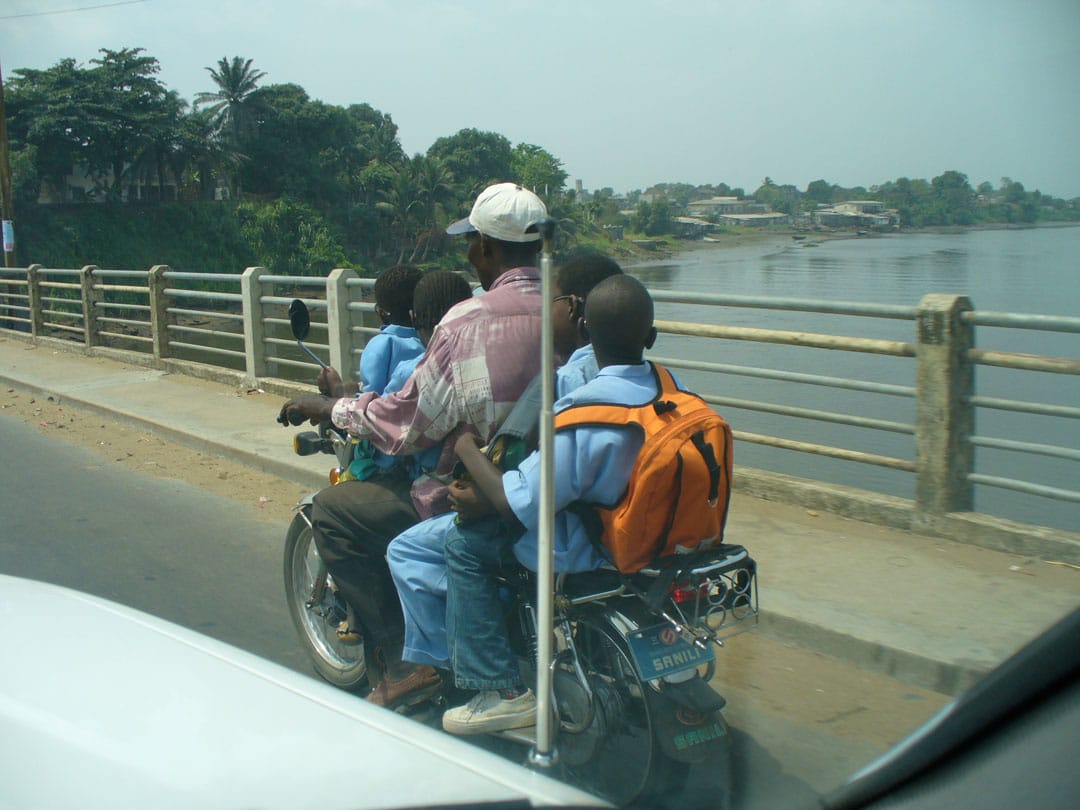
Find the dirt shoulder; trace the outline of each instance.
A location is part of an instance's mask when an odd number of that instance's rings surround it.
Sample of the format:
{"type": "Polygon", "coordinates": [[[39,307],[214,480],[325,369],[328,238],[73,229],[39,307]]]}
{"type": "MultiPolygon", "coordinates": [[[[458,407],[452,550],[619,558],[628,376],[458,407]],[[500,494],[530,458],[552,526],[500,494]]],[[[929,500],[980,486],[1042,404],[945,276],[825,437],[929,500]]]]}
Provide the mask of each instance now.
{"type": "Polygon", "coordinates": [[[43,398],[18,389],[6,387],[0,391],[0,414],[16,417],[39,432],[84,448],[140,474],[185,481],[202,489],[235,501],[258,517],[281,523],[283,535],[298,500],[308,493],[304,487],[210,453],[200,452],[176,444],[117,420],[103,418],[64,406],[51,396],[43,398]]]}

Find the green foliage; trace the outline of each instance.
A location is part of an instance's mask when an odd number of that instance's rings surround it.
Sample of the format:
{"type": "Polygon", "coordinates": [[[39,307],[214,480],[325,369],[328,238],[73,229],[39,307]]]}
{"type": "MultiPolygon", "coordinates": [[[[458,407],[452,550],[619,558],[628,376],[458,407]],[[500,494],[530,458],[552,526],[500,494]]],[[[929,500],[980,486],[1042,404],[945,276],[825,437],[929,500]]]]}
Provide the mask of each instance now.
{"type": "Polygon", "coordinates": [[[651,202],[645,201],[640,202],[631,224],[633,230],[643,233],[649,237],[672,233],[674,229],[674,216],[671,205],[665,197],[661,196],[651,202]]]}
{"type": "Polygon", "coordinates": [[[542,195],[556,194],[562,190],[568,175],[562,168],[562,163],[546,150],[533,144],[520,143],[513,149],[510,168],[510,178],[542,195]]]}
{"type": "Polygon", "coordinates": [[[69,268],[93,263],[103,267],[141,269],[160,263],[188,271],[238,273],[256,261],[244,244],[234,207],[220,204],[182,204],[124,205],[107,203],[94,205],[40,206],[27,207],[17,214],[17,258],[20,265],[38,263],[48,267],[69,268]]]}
{"type": "Polygon", "coordinates": [[[236,211],[241,235],[252,255],[254,264],[265,266],[274,274],[324,276],[336,267],[350,267],[345,255],[328,222],[310,206],[283,198],[267,205],[241,204],[236,211]]]}
{"type": "Polygon", "coordinates": [[[513,179],[511,166],[513,157],[510,141],[499,133],[480,131],[474,128],[465,128],[453,135],[438,138],[428,150],[427,155],[442,160],[450,171],[463,199],[470,201],[485,187],[495,182],[503,182],[513,179]]]}
{"type": "Polygon", "coordinates": [[[801,194],[795,186],[791,185],[778,186],[767,176],[762,184],[753,195],[754,199],[758,202],[769,206],[773,211],[791,214],[796,211],[801,194]]]}
{"type": "Polygon", "coordinates": [[[806,190],[805,195],[807,199],[815,204],[831,204],[838,201],[834,193],[839,190],[837,186],[830,184],[822,178],[809,183],[806,190]]]}
{"type": "MultiPolygon", "coordinates": [[[[559,249],[585,243],[624,249],[608,240],[603,225],[622,225],[653,238],[672,233],[674,219],[690,201],[715,196],[747,197],[745,190],[725,184],[659,183],[643,202],[640,190],[617,198],[611,188],[579,195],[564,190],[567,175],[559,158],[538,145],[522,142],[513,147],[504,135],[468,128],[436,140],[425,155],[405,156],[392,117],[363,102],[343,107],[314,100],[298,84],[259,85],[265,74],[240,56],[223,57],[209,71],[212,88],[196,96],[194,110],[158,80],[159,62],[138,48],[104,50],[86,67],[68,58],[45,70],[17,69],[6,90],[14,194],[18,211],[19,261],[61,266],[143,267],[162,262],[183,269],[236,271],[260,263],[281,274],[323,273],[335,266],[380,266],[402,261],[459,268],[465,264],[462,242],[444,235],[445,223],[466,213],[478,192],[489,183],[515,179],[541,193],[558,225],[559,249]],[[38,195],[67,200],[72,175],[85,175],[94,186],[88,196],[105,204],[39,207],[38,195]],[[631,218],[620,211],[637,207],[631,218]]],[[[998,189],[984,181],[975,193],[965,174],[951,169],[929,181],[902,177],[879,186],[844,188],[821,179],[810,182],[805,192],[766,177],[753,196],[776,211],[792,213],[850,199],[876,199],[899,211],[902,224],[909,226],[1080,220],[1080,200],[1058,200],[1004,177],[998,189]]]]}

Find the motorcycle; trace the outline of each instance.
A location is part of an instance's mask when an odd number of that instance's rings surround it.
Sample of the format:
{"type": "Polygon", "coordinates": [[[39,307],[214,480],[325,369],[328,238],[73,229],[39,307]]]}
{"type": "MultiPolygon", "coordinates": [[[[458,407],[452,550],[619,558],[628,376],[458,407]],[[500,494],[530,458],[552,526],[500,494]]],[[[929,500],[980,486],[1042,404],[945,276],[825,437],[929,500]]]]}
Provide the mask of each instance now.
{"type": "MultiPolygon", "coordinates": [[[[726,701],[709,685],[715,669],[715,651],[727,638],[755,626],[758,616],[756,563],[742,546],[723,544],[708,550],[666,558],[630,576],[612,569],[558,576],[554,580],[552,659],[548,667],[557,754],[554,765],[566,780],[619,806],[678,793],[693,763],[727,764],[731,738],[722,711],[726,701]]],[[[338,637],[340,623],[364,630],[350,614],[315,546],[310,515],[313,493],[301,501],[287,533],[284,551],[284,580],[290,615],[319,676],[340,688],[363,693],[370,687],[364,644],[338,637]]],[[[507,625],[525,683],[537,689],[539,637],[537,575],[522,567],[506,569],[500,583],[507,625]]],[[[293,437],[294,451],[301,456],[327,452],[338,459],[329,479],[333,485],[346,478],[356,445],[346,432],[327,422],[293,437]]],[[[301,349],[309,326],[306,308],[298,300],[289,308],[293,332],[301,349]]],[[[536,728],[501,732],[494,736],[537,749],[536,728]]],[[[413,716],[437,724],[445,705],[439,699],[411,709],[413,716]]],[[[713,780],[729,790],[730,779],[713,780]]],[[[717,796],[716,806],[727,806],[724,797],[717,796]]]]}
{"type": "MultiPolygon", "coordinates": [[[[555,583],[554,658],[550,665],[559,769],[566,780],[622,806],[649,797],[677,792],[694,762],[724,762],[731,742],[722,712],[725,700],[709,685],[715,668],[715,651],[728,637],[756,625],[758,613],[756,563],[742,546],[722,545],[706,551],[664,559],[632,576],[609,570],[558,576],[555,583]]],[[[313,543],[309,496],[302,501],[287,533],[284,552],[284,575],[290,615],[319,676],[342,689],[364,693],[369,685],[363,644],[342,642],[336,630],[349,613],[313,543]]],[[[538,641],[535,574],[521,567],[508,570],[500,582],[506,619],[526,683],[536,688],[538,641]]],[[[354,445],[348,435],[326,422],[294,437],[294,452],[335,454],[338,462],[329,479],[336,484],[347,471],[354,445]]],[[[536,745],[534,728],[500,732],[500,738],[528,746],[536,745]]],[[[444,705],[437,703],[411,710],[436,722],[444,705]]]]}
{"type": "MultiPolygon", "coordinates": [[[[290,524],[286,536],[284,550],[284,572],[286,599],[294,626],[318,674],[328,682],[346,691],[363,692],[369,686],[364,644],[342,639],[338,635],[338,626],[347,619],[353,627],[359,625],[350,617],[347,604],[338,591],[315,546],[310,515],[314,492],[297,503],[297,512],[290,524]]],[[[325,452],[337,456],[338,464],[331,472],[330,483],[337,484],[351,463],[355,445],[348,437],[329,423],[321,423],[316,431],[307,431],[293,436],[294,453],[304,456],[325,452]]]]}

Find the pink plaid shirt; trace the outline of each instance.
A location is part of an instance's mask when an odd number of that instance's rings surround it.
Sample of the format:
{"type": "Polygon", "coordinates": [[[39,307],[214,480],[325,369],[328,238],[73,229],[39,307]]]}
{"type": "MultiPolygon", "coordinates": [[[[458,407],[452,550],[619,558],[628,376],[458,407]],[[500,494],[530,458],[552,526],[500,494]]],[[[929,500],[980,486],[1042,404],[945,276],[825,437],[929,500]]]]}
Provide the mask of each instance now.
{"type": "Polygon", "coordinates": [[[373,393],[338,400],[333,409],[333,422],[390,455],[412,454],[443,442],[443,450],[434,474],[419,477],[412,485],[413,503],[422,519],[448,511],[447,482],[455,460],[454,443],[459,436],[469,431],[487,443],[533,377],[539,372],[541,331],[540,277],[537,268],[521,267],[503,273],[485,293],[457,304],[440,321],[420,363],[400,391],[380,397],[373,393]]]}

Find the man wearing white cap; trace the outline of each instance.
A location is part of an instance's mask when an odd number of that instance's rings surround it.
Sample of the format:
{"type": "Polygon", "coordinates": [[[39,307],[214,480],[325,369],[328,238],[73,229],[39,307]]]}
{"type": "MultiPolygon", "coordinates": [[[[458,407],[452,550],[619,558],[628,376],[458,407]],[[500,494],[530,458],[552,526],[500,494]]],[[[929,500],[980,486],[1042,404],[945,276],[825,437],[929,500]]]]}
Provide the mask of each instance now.
{"type": "MultiPolygon", "coordinates": [[[[280,411],[285,424],[290,413],[332,422],[390,455],[412,454],[440,444],[444,447],[434,474],[409,482],[395,477],[345,482],[322,490],[314,499],[312,511],[314,538],[321,556],[359,626],[342,628],[343,637],[362,632],[370,666],[383,659],[385,675],[368,699],[390,707],[406,696],[412,703],[440,687],[439,675],[433,668],[401,662],[404,629],[401,607],[383,555],[390,540],[420,519],[448,511],[447,483],[455,460],[453,447],[460,435],[473,434],[486,443],[539,369],[541,330],[540,275],[535,265],[541,242],[536,224],[548,215],[542,201],[530,191],[510,182],[489,186],[477,198],[468,217],[449,226],[447,233],[467,236],[468,256],[486,293],[453,306],[436,328],[423,358],[401,391],[390,395],[330,398],[311,395],[290,399],[280,411]]],[[[340,376],[332,371],[320,374],[320,390],[340,391],[340,376]]]]}

